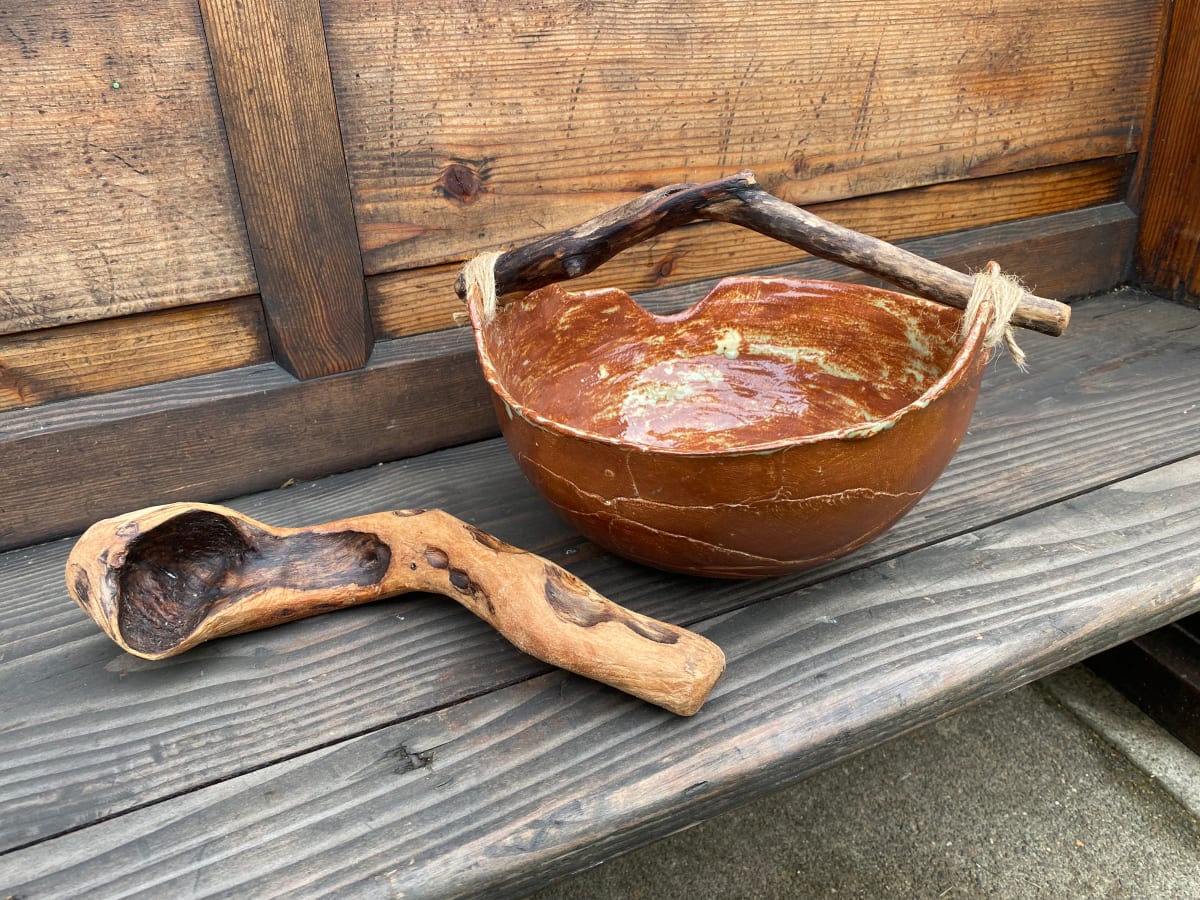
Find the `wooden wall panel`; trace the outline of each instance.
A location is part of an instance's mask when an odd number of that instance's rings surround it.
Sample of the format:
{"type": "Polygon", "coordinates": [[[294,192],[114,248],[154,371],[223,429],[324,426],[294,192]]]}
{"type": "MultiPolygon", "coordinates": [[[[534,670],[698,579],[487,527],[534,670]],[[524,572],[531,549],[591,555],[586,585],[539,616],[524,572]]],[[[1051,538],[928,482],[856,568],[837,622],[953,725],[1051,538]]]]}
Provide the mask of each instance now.
{"type": "Polygon", "coordinates": [[[707,180],[748,166],[774,193],[805,204],[1137,151],[1163,12],[1163,0],[1077,0],[1038,4],[1000,0],[983,8],[971,0],[940,3],[860,0],[799,6],[791,3],[647,0],[443,3],[430,0],[323,0],[328,42],[368,274],[447,262],[583,220],[652,186],[683,180],[707,180]]]}
{"type": "Polygon", "coordinates": [[[468,331],[449,331],[381,345],[366,367],[334,377],[299,382],[273,363],[6,413],[0,420],[0,472],[4,472],[4,490],[0,492],[0,547],[22,545],[83,528],[95,520],[141,506],[184,498],[213,499],[284,486],[287,482],[371,465],[495,435],[496,423],[468,331]]]}
{"type": "Polygon", "coordinates": [[[0,110],[0,334],[254,293],[256,288],[196,5],[188,0],[167,0],[149,5],[122,0],[43,0],[0,5],[0,72],[4,72],[0,110]]]}
{"type": "Polygon", "coordinates": [[[267,362],[271,357],[259,297],[250,297],[107,319],[12,335],[0,335],[0,411],[107,392],[267,362]]]}
{"type": "MultiPolygon", "coordinates": [[[[1135,157],[1129,155],[992,177],[953,182],[814,205],[807,208],[835,222],[895,242],[1078,209],[1118,201],[1125,196],[1135,157]]],[[[805,257],[803,251],[747,230],[718,223],[703,223],[671,232],[622,253],[595,272],[570,283],[577,288],[617,286],[630,291],[641,291],[724,274],[790,263],[805,257]]],[[[459,268],[458,263],[373,276],[368,283],[377,335],[393,337],[453,326],[463,307],[452,290],[459,268]]]]}
{"type": "Polygon", "coordinates": [[[1200,305],[1200,102],[1200,0],[1178,0],[1174,5],[1156,111],[1156,120],[1148,154],[1147,176],[1142,197],[1142,225],[1137,247],[1137,273],[1151,288],[1193,305],[1200,305]]]}

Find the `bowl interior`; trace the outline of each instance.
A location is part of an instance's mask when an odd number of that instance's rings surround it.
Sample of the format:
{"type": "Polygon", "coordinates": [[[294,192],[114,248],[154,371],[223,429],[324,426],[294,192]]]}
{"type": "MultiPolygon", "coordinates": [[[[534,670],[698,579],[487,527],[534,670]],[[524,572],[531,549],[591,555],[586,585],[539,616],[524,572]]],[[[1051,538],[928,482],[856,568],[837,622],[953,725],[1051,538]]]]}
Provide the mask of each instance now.
{"type": "Polygon", "coordinates": [[[671,451],[712,452],[746,449],[837,432],[848,433],[887,419],[920,399],[950,368],[962,343],[955,336],[962,316],[959,310],[889,291],[852,284],[744,277],[722,280],[706,298],[682,313],[662,317],[646,311],[624,292],[616,289],[571,293],[554,284],[500,310],[483,335],[485,371],[503,400],[523,416],[609,441],[671,451]]]}

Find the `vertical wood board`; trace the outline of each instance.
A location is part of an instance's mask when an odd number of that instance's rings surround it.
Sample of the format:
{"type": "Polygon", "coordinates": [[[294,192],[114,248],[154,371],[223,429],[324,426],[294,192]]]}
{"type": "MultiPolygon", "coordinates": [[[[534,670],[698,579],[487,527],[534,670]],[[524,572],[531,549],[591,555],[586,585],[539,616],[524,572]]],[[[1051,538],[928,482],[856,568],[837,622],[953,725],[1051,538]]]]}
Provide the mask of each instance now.
{"type": "Polygon", "coordinates": [[[1200,103],[1200,0],[1179,0],[1174,4],[1149,156],[1142,206],[1142,222],[1137,254],[1139,276],[1154,288],[1193,305],[1200,305],[1200,103]]]}
{"type": "Polygon", "coordinates": [[[0,5],[0,298],[0,334],[255,293],[256,286],[197,8],[186,0],[166,0],[151,5],[120,0],[43,0],[0,5]]]}
{"type": "Polygon", "coordinates": [[[296,376],[308,378],[361,367],[369,356],[372,340],[353,212],[329,72],[320,12],[315,0],[269,0],[247,5],[238,0],[199,0],[204,22],[273,351],[277,361],[296,376]]]}

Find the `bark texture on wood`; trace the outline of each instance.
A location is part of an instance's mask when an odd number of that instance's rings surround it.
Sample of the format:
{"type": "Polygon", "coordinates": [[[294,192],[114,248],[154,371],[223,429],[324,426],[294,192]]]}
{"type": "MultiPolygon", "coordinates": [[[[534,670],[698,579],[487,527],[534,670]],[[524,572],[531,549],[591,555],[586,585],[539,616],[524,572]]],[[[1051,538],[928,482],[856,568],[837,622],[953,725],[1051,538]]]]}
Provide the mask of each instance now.
{"type": "MultiPolygon", "coordinates": [[[[914,294],[964,309],[975,285],[972,277],[945,267],[889,243],[832,223],[763,191],[751,173],[744,172],[730,178],[703,185],[680,184],[662,188],[568,230],[548,236],[504,253],[495,262],[496,294],[528,291],[590,272],[615,255],[658,234],[702,218],[737,224],[803,249],[816,256],[838,262],[882,278],[914,294]]],[[[1012,324],[1054,335],[1062,334],[1070,318],[1069,306],[1027,293],[1012,316],[1012,324]]],[[[455,286],[459,297],[465,299],[466,289],[461,275],[455,286]]]]}

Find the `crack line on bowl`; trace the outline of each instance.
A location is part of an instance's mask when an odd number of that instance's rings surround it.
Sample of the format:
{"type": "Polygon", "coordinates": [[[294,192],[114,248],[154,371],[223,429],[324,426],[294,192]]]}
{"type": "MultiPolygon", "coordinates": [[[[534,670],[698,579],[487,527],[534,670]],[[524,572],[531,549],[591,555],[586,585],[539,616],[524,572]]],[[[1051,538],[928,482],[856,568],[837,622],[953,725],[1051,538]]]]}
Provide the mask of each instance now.
{"type": "MultiPolygon", "coordinates": [[[[749,509],[759,505],[772,504],[785,504],[791,506],[833,504],[842,499],[869,500],[880,498],[889,498],[905,501],[916,501],[928,490],[889,492],[863,487],[799,498],[782,497],[783,486],[779,487],[773,495],[747,499],[743,501],[708,504],[674,504],[642,497],[630,472],[630,482],[635,492],[635,496],[618,496],[610,498],[598,493],[585,490],[576,483],[549,469],[527,455],[521,454],[520,459],[541,471],[549,478],[566,485],[579,496],[591,499],[606,507],[643,505],[648,507],[674,510],[683,509],[749,509]]],[[[629,471],[628,460],[625,468],[629,471]]]]}

